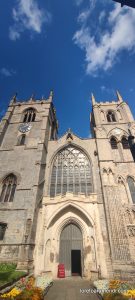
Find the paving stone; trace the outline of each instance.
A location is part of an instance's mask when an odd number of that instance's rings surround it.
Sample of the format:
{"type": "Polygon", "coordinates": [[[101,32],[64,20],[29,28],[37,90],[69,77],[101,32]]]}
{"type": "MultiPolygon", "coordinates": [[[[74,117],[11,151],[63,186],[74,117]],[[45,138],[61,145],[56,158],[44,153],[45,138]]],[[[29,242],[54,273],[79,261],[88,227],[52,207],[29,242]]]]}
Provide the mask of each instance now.
{"type": "Polygon", "coordinates": [[[75,278],[70,279],[66,278],[67,279],[63,279],[55,280],[53,285],[50,289],[48,293],[45,297],[45,300],[89,300],[97,300],[99,299],[97,295],[93,293],[89,293],[91,292],[86,293],[86,290],[93,289],[92,284],[87,280],[79,278],[75,278]],[[82,292],[81,294],[80,290],[81,288],[82,292]]]}

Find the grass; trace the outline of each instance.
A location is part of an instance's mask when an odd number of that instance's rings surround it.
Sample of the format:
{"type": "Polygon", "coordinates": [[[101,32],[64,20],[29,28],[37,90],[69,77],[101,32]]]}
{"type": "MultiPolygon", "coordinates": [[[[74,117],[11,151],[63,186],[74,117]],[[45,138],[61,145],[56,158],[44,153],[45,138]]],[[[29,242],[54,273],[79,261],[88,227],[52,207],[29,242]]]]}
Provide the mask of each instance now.
{"type": "Polygon", "coordinates": [[[16,271],[16,264],[11,264],[1,263],[0,266],[0,286],[1,286],[9,282],[12,282],[17,279],[21,277],[22,275],[23,277],[26,273],[22,271],[16,271]]]}

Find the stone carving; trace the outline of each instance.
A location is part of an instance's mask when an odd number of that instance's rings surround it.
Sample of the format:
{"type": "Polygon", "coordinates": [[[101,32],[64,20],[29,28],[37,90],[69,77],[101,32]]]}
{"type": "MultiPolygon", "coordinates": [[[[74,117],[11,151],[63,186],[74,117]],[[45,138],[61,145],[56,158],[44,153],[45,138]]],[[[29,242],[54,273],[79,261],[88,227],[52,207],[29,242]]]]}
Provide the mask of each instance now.
{"type": "Polygon", "coordinates": [[[25,239],[25,243],[27,243],[28,238],[30,235],[31,228],[32,220],[31,219],[27,219],[26,223],[26,227],[24,239],[25,239]]]}
{"type": "Polygon", "coordinates": [[[132,225],[127,227],[128,233],[128,234],[130,237],[134,237],[135,235],[135,225],[132,225]]]}

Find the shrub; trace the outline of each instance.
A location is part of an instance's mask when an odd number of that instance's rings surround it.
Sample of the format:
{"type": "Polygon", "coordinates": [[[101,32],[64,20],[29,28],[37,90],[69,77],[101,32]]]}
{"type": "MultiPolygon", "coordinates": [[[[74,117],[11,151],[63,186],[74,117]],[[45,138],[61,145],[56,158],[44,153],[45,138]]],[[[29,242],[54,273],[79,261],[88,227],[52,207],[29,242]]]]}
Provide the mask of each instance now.
{"type": "Polygon", "coordinates": [[[13,270],[17,269],[16,268],[16,264],[12,263],[8,264],[9,263],[0,263],[0,272],[5,272],[13,270]]]}

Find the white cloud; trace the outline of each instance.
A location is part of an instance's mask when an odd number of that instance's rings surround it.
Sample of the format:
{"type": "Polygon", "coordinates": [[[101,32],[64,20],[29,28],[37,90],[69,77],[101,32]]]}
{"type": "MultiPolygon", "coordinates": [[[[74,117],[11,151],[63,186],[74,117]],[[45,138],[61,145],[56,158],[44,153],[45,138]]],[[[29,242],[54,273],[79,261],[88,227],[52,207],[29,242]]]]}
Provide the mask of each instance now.
{"type": "Polygon", "coordinates": [[[83,0],[75,0],[76,5],[79,6],[81,3],[82,5],[83,0]]]}
{"type": "Polygon", "coordinates": [[[95,76],[98,70],[102,70],[106,71],[113,67],[113,66],[119,58],[119,54],[124,50],[132,52],[131,51],[135,50],[135,11],[129,8],[125,8],[121,9],[120,5],[116,4],[106,19],[106,25],[105,29],[100,27],[100,35],[98,36],[95,35],[88,26],[82,25],[82,28],[75,33],[73,39],[74,43],[78,45],[82,49],[85,51],[86,71],[87,74],[91,74],[95,76]]]}
{"type": "Polygon", "coordinates": [[[85,23],[83,22],[87,21],[88,18],[90,14],[90,10],[88,9],[87,9],[83,11],[79,14],[78,18],[78,22],[85,23]]]}
{"type": "Polygon", "coordinates": [[[106,14],[105,10],[101,11],[101,12],[99,16],[99,23],[102,23],[104,21],[106,14]]]}
{"type": "Polygon", "coordinates": [[[6,77],[10,77],[16,74],[16,71],[14,70],[10,70],[4,67],[0,69],[0,71],[1,75],[2,75],[6,77]]]}
{"type": "Polygon", "coordinates": [[[15,26],[11,27],[9,29],[9,38],[14,41],[20,38],[20,36],[21,30],[15,26]]]}
{"type": "Polygon", "coordinates": [[[89,0],[88,5],[88,7],[81,12],[78,17],[78,22],[83,23],[85,23],[90,16],[95,7],[96,3],[97,0],[89,0]]]}
{"type": "Polygon", "coordinates": [[[12,40],[16,40],[20,38],[22,32],[26,29],[37,33],[41,33],[43,23],[49,23],[51,20],[51,15],[50,13],[39,8],[37,3],[36,0],[17,0],[17,7],[12,9],[12,15],[14,22],[13,27],[12,25],[9,29],[9,38],[12,40]]]}
{"type": "Polygon", "coordinates": [[[107,86],[102,85],[100,88],[102,92],[103,92],[113,95],[111,94],[115,94],[115,92],[113,88],[105,87],[107,86]]]}

